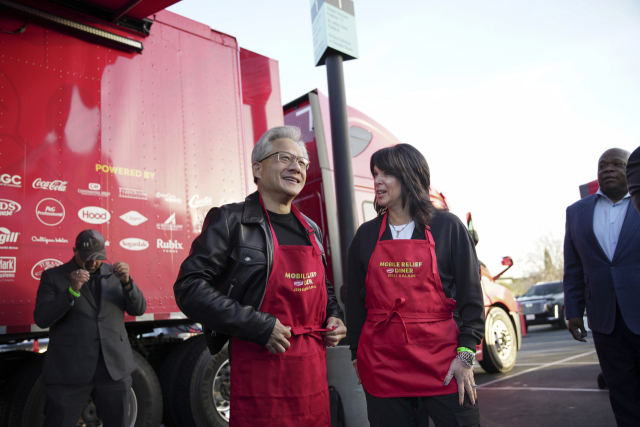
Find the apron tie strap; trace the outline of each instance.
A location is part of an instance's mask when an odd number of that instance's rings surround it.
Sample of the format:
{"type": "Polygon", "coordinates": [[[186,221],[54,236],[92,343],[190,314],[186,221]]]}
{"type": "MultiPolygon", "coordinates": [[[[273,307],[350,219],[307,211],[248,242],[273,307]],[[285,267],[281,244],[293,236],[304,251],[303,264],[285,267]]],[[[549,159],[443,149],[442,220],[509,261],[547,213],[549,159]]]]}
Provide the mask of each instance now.
{"type": "Polygon", "coordinates": [[[407,328],[404,320],[402,316],[399,311],[397,311],[399,307],[405,303],[405,298],[397,298],[394,305],[391,310],[387,313],[387,317],[384,319],[378,322],[374,325],[374,331],[378,331],[384,328],[389,322],[394,315],[397,315],[400,319],[403,325],[405,337],[405,342],[409,343],[407,328]]]}
{"type": "Polygon", "coordinates": [[[320,327],[322,326],[298,326],[296,327],[292,327],[290,331],[293,336],[298,335],[302,335],[307,334],[319,339],[324,340],[324,338],[320,332],[326,332],[334,330],[320,327]]]}

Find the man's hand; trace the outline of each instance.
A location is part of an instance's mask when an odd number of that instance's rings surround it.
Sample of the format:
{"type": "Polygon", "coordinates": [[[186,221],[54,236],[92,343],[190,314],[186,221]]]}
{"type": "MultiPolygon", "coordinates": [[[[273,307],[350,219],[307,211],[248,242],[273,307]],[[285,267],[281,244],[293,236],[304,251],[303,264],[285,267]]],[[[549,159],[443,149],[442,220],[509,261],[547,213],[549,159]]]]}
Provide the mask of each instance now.
{"type": "Polygon", "coordinates": [[[290,327],[286,327],[282,325],[280,321],[277,318],[273,329],[270,337],[268,341],[265,346],[272,354],[283,353],[290,347],[290,342],[286,339],[291,337],[290,327]]]}
{"type": "Polygon", "coordinates": [[[575,340],[583,342],[588,342],[584,339],[588,335],[585,329],[584,324],[583,318],[580,317],[568,318],[568,329],[571,334],[575,340]]]}
{"type": "Polygon", "coordinates": [[[125,283],[129,281],[130,276],[129,275],[129,265],[123,262],[116,262],[113,267],[113,272],[116,277],[122,282],[120,283],[125,283]]]}
{"type": "Polygon", "coordinates": [[[454,358],[450,365],[448,372],[444,380],[443,386],[447,386],[454,376],[458,384],[459,406],[463,405],[465,389],[469,397],[472,405],[475,405],[477,398],[477,394],[473,368],[468,366],[458,358],[454,358]]]}
{"type": "Polygon", "coordinates": [[[330,317],[327,322],[327,329],[334,329],[330,331],[323,332],[325,345],[328,347],[336,347],[339,341],[343,339],[346,335],[347,329],[342,320],[338,318],[334,317],[330,317]]]}
{"type": "Polygon", "coordinates": [[[74,271],[70,273],[71,283],[71,287],[76,293],[80,293],[80,288],[90,279],[90,275],[88,271],[83,269],[79,269],[74,271]]]}

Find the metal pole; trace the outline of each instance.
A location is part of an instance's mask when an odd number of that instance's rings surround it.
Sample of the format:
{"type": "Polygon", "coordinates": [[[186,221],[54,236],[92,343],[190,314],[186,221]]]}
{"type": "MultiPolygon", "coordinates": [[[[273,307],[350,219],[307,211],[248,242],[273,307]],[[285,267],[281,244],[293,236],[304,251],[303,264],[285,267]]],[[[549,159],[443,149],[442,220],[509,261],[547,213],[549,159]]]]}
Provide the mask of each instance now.
{"type": "Polygon", "coordinates": [[[357,229],[357,218],[356,214],[354,189],[347,109],[343,70],[343,57],[338,52],[332,52],[326,58],[326,65],[328,84],[331,131],[337,205],[337,212],[340,236],[341,259],[343,276],[343,287],[347,281],[347,264],[349,248],[357,229]]]}

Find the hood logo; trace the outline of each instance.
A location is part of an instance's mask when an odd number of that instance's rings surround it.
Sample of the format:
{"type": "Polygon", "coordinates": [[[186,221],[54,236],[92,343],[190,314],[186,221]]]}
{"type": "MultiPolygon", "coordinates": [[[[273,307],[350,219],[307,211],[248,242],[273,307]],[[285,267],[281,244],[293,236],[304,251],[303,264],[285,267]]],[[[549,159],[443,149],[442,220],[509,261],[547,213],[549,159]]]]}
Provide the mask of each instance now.
{"type": "Polygon", "coordinates": [[[133,251],[141,251],[146,249],[149,247],[149,243],[145,240],[137,238],[127,238],[120,241],[120,246],[125,249],[133,251]]]}
{"type": "Polygon", "coordinates": [[[78,211],[78,217],[83,221],[87,223],[94,224],[102,224],[107,222],[110,220],[111,216],[110,212],[100,207],[93,206],[89,206],[83,208],[78,211]]]}
{"type": "Polygon", "coordinates": [[[210,197],[205,197],[201,199],[199,195],[195,195],[189,199],[189,206],[192,208],[198,208],[204,206],[212,205],[212,198],[210,197]]]}
{"type": "Polygon", "coordinates": [[[64,207],[58,200],[50,198],[45,198],[40,201],[36,207],[36,215],[40,222],[48,226],[54,226],[60,224],[64,220],[65,216],[65,211],[64,207]]]}
{"type": "Polygon", "coordinates": [[[54,191],[58,191],[62,192],[66,191],[66,186],[68,183],[68,181],[55,180],[53,181],[44,181],[40,178],[38,178],[32,182],[32,188],[54,191]]]}
{"type": "Polygon", "coordinates": [[[37,263],[32,267],[31,274],[32,277],[37,280],[40,280],[43,272],[46,270],[59,266],[63,264],[61,261],[54,259],[43,259],[37,263]]]}
{"type": "Polygon", "coordinates": [[[0,175],[0,186],[4,186],[20,188],[22,187],[21,178],[22,180],[21,176],[17,175],[4,174],[0,175]]]}
{"type": "Polygon", "coordinates": [[[148,219],[138,212],[136,211],[130,211],[120,216],[121,219],[126,222],[130,225],[132,226],[136,226],[141,224],[147,221],[148,219]]]}
{"type": "Polygon", "coordinates": [[[0,216],[11,216],[15,213],[19,212],[21,209],[21,205],[14,201],[6,199],[0,199],[0,216]]]}

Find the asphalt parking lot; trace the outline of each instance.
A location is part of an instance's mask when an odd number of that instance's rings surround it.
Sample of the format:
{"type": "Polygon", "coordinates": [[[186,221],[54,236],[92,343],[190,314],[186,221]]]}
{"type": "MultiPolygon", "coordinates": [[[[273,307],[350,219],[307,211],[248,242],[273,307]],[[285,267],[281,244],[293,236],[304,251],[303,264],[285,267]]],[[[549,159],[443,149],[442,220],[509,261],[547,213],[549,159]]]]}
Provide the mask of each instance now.
{"type": "Polygon", "coordinates": [[[567,330],[559,330],[551,326],[542,325],[530,327],[521,349],[518,353],[516,365],[511,372],[504,374],[487,374],[477,365],[476,370],[476,384],[478,384],[478,396],[483,427],[570,427],[579,426],[602,427],[616,427],[614,416],[609,403],[609,395],[607,390],[598,390],[597,375],[601,372],[592,339],[589,334],[586,344],[573,340],[567,330]]]}

